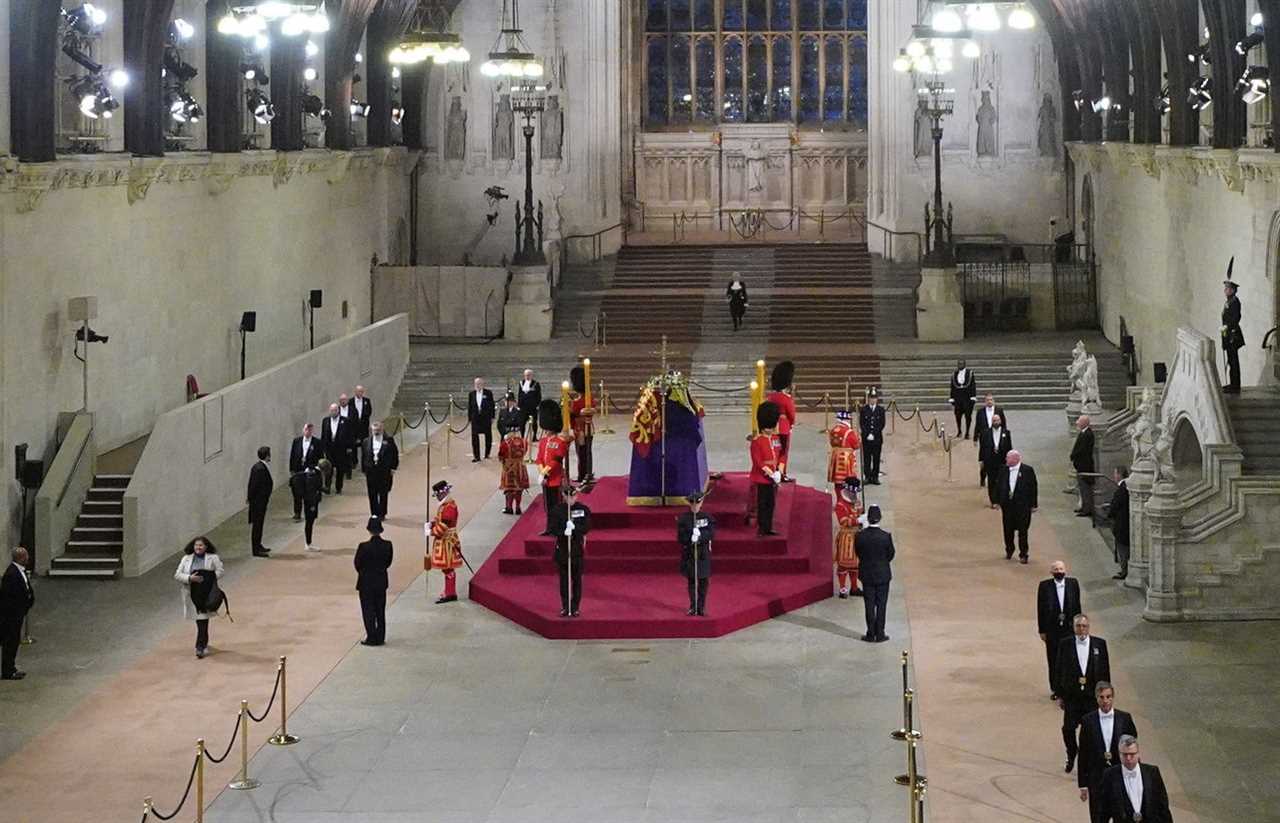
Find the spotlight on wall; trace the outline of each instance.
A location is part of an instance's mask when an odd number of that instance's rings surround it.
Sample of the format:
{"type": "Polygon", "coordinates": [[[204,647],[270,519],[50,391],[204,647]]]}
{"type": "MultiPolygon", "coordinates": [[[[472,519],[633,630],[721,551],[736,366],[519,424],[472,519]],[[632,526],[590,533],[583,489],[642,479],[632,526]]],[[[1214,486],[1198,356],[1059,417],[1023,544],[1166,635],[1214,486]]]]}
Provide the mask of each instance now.
{"type": "Polygon", "coordinates": [[[1237,82],[1237,90],[1245,104],[1252,105],[1266,98],[1269,93],[1269,68],[1261,66],[1249,66],[1237,82]]]}
{"type": "Polygon", "coordinates": [[[1192,109],[1196,111],[1201,111],[1209,107],[1212,102],[1212,94],[1210,90],[1211,78],[1207,77],[1203,77],[1190,87],[1189,92],[1188,101],[1192,109]]]}
{"type": "Polygon", "coordinates": [[[363,103],[357,99],[352,98],[349,108],[350,114],[354,117],[366,118],[371,111],[371,107],[368,103],[363,103]]]}
{"type": "Polygon", "coordinates": [[[175,79],[178,84],[186,84],[198,75],[198,69],[191,64],[186,62],[182,59],[181,54],[177,48],[170,46],[165,49],[162,60],[163,69],[166,75],[175,79]]]}
{"type": "Polygon", "coordinates": [[[1256,27],[1260,27],[1263,25],[1264,19],[1262,12],[1255,12],[1250,19],[1250,25],[1256,27]]]}
{"type": "Polygon", "coordinates": [[[315,81],[318,75],[315,68],[311,67],[307,67],[303,73],[304,79],[309,82],[315,81]]]}
{"type": "Polygon", "coordinates": [[[316,56],[319,51],[319,47],[314,41],[310,39],[306,41],[304,48],[305,54],[308,58],[316,56]]]}
{"type": "Polygon", "coordinates": [[[264,86],[269,83],[269,79],[261,62],[257,61],[252,62],[242,61],[239,66],[244,79],[254,81],[259,85],[264,86]]]}
{"type": "Polygon", "coordinates": [[[104,25],[107,19],[107,15],[105,11],[89,3],[85,3],[80,6],[70,9],[61,9],[61,16],[68,28],[82,35],[87,36],[94,34],[104,25]]]}
{"type": "Polygon", "coordinates": [[[113,112],[120,107],[120,103],[111,93],[108,87],[99,77],[86,75],[72,81],[70,88],[71,94],[79,99],[78,109],[83,115],[91,119],[109,119],[113,116],[113,112]]]}
{"type": "Polygon", "coordinates": [[[1187,54],[1187,61],[1193,64],[1199,62],[1209,66],[1211,63],[1209,43],[1205,42],[1196,47],[1195,49],[1187,54]]]}
{"type": "Polygon", "coordinates": [[[173,40],[188,40],[194,35],[195,31],[194,26],[182,18],[176,18],[170,22],[169,33],[169,37],[173,40]]]}
{"type": "Polygon", "coordinates": [[[273,104],[261,90],[257,88],[246,90],[246,106],[258,124],[265,125],[271,122],[276,114],[273,104]]]}
{"type": "Polygon", "coordinates": [[[911,66],[911,59],[904,49],[900,49],[899,53],[892,63],[892,67],[896,72],[905,73],[911,66]]]}
{"type": "Polygon", "coordinates": [[[1072,100],[1074,107],[1077,111],[1082,111],[1085,105],[1085,97],[1082,90],[1077,89],[1072,91],[1072,100]]]}
{"type": "Polygon", "coordinates": [[[1109,96],[1104,95],[1104,96],[1090,103],[1093,113],[1102,113],[1110,110],[1112,101],[1109,96]]]}
{"type": "Polygon", "coordinates": [[[399,125],[402,123],[404,115],[404,109],[397,103],[391,107],[391,122],[395,125],[399,125]]]}
{"type": "Polygon", "coordinates": [[[1240,55],[1245,55],[1253,48],[1261,44],[1264,38],[1262,32],[1256,31],[1251,33],[1235,44],[1235,51],[1240,55]]]}
{"type": "Polygon", "coordinates": [[[316,95],[312,93],[305,93],[302,99],[302,106],[304,114],[310,116],[319,118],[326,123],[331,116],[330,110],[325,107],[322,100],[316,95]]]}
{"type": "Polygon", "coordinates": [[[1171,104],[1169,88],[1166,84],[1161,90],[1159,95],[1154,98],[1153,102],[1153,106],[1158,113],[1163,115],[1169,112],[1171,108],[1171,104]]]}
{"type": "Polygon", "coordinates": [[[169,111],[172,119],[179,123],[197,123],[204,115],[202,108],[190,93],[183,91],[174,91],[169,94],[168,99],[169,111]]]}

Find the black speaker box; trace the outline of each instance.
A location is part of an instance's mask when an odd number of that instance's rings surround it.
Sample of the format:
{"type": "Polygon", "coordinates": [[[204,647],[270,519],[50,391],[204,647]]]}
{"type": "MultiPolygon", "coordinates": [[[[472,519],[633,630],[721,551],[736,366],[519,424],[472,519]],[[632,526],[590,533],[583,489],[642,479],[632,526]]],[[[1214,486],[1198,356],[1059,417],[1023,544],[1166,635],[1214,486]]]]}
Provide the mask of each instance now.
{"type": "Polygon", "coordinates": [[[15,480],[21,483],[22,477],[22,471],[25,464],[28,447],[27,443],[15,444],[15,456],[14,460],[15,480]]]}
{"type": "Polygon", "coordinates": [[[1153,371],[1154,379],[1156,384],[1164,384],[1167,379],[1167,365],[1163,362],[1155,362],[1153,365],[1153,371]]]}
{"type": "Polygon", "coordinates": [[[43,477],[43,462],[38,460],[25,460],[22,466],[20,480],[23,487],[30,489],[38,489],[42,483],[43,477]]]}
{"type": "Polygon", "coordinates": [[[242,313],[242,318],[240,326],[241,330],[247,332],[256,332],[256,311],[247,311],[242,313]]]}
{"type": "Polygon", "coordinates": [[[313,308],[322,308],[322,290],[318,289],[310,290],[310,306],[313,308]]]}
{"type": "Polygon", "coordinates": [[[1132,335],[1122,335],[1120,339],[1120,347],[1123,354],[1133,354],[1135,350],[1134,339],[1132,335]]]}

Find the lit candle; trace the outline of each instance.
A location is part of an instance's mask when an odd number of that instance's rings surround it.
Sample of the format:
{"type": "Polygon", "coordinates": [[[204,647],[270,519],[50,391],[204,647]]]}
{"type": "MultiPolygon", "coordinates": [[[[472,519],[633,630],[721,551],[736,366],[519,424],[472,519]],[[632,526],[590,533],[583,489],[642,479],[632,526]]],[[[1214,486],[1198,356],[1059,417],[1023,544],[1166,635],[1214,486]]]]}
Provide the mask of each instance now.
{"type": "Polygon", "coordinates": [[[765,391],[765,362],[762,358],[756,361],[756,382],[759,387],[759,402],[763,402],[765,391]]]}
{"type": "Polygon", "coordinates": [[[561,406],[562,416],[562,427],[561,431],[569,431],[571,427],[570,424],[570,408],[571,404],[570,397],[570,391],[571,387],[569,381],[562,381],[562,388],[561,406]]]}
{"type": "Polygon", "coordinates": [[[749,428],[752,435],[758,434],[756,414],[756,408],[758,404],[758,396],[759,384],[753,380],[750,384],[750,399],[748,404],[749,422],[749,428]]]}
{"type": "Polygon", "coordinates": [[[583,358],[583,363],[585,382],[585,406],[589,409],[592,405],[591,376],[591,362],[589,358],[583,358]]]}

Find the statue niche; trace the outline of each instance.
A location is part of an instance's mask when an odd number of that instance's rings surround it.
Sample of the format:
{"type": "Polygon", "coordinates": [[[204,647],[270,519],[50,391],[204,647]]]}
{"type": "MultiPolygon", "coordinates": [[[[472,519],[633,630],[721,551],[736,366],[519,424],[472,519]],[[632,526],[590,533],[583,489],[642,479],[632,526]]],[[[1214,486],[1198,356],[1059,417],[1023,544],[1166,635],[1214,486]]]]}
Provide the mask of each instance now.
{"type": "Polygon", "coordinates": [[[514,115],[511,103],[511,96],[508,92],[501,95],[494,114],[492,139],[491,144],[491,158],[496,161],[514,161],[514,115]]]}
{"type": "Polygon", "coordinates": [[[445,160],[464,161],[466,151],[467,113],[463,110],[461,96],[455,95],[451,99],[450,108],[446,120],[445,149],[445,160]]]}

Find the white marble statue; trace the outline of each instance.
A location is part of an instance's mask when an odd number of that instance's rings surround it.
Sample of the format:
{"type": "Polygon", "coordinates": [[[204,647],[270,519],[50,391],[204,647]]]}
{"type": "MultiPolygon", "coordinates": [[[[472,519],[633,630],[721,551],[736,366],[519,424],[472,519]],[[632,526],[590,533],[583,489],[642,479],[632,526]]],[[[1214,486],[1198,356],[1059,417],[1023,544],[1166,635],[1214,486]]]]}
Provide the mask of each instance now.
{"type": "Polygon", "coordinates": [[[446,120],[445,147],[445,159],[459,161],[465,159],[466,147],[467,116],[462,107],[462,98],[458,95],[454,95],[451,100],[450,107],[446,120]]]}
{"type": "Polygon", "coordinates": [[[544,160],[562,160],[563,124],[563,112],[560,107],[560,95],[550,94],[547,98],[546,108],[540,118],[541,131],[540,136],[540,158],[544,160]]]}
{"type": "Polygon", "coordinates": [[[1090,355],[1086,358],[1081,381],[1081,401],[1083,414],[1099,414],[1102,410],[1096,357],[1090,355]]]}
{"type": "Polygon", "coordinates": [[[748,149],[745,153],[748,191],[753,192],[762,192],[765,188],[765,178],[768,158],[760,140],[756,139],[752,141],[748,149]]]}
{"type": "Polygon", "coordinates": [[[991,92],[984,89],[981,93],[980,103],[975,117],[977,125],[976,152],[979,157],[993,157],[997,155],[997,146],[996,127],[998,116],[995,108],[991,100],[991,92]]]}
{"type": "Polygon", "coordinates": [[[514,115],[511,102],[511,94],[500,94],[500,99],[495,111],[491,148],[491,155],[494,160],[514,160],[514,115]]]}
{"type": "Polygon", "coordinates": [[[1173,454],[1173,439],[1166,427],[1162,423],[1157,425],[1158,433],[1155,443],[1152,456],[1155,462],[1155,482],[1175,483],[1175,476],[1173,454]]]}
{"type": "Polygon", "coordinates": [[[918,99],[914,119],[914,156],[918,158],[931,157],[933,152],[932,131],[932,119],[929,113],[928,101],[924,99],[918,99]]]}
{"type": "Polygon", "coordinates": [[[1072,351],[1072,363],[1066,368],[1071,385],[1070,400],[1077,403],[1082,402],[1081,380],[1085,369],[1087,354],[1082,340],[1077,342],[1072,351]]]}
{"type": "Polygon", "coordinates": [[[1154,390],[1150,387],[1145,387],[1137,411],[1137,418],[1127,429],[1132,451],[1132,464],[1136,465],[1141,461],[1151,458],[1160,426],[1161,405],[1156,402],[1154,390]]]}

